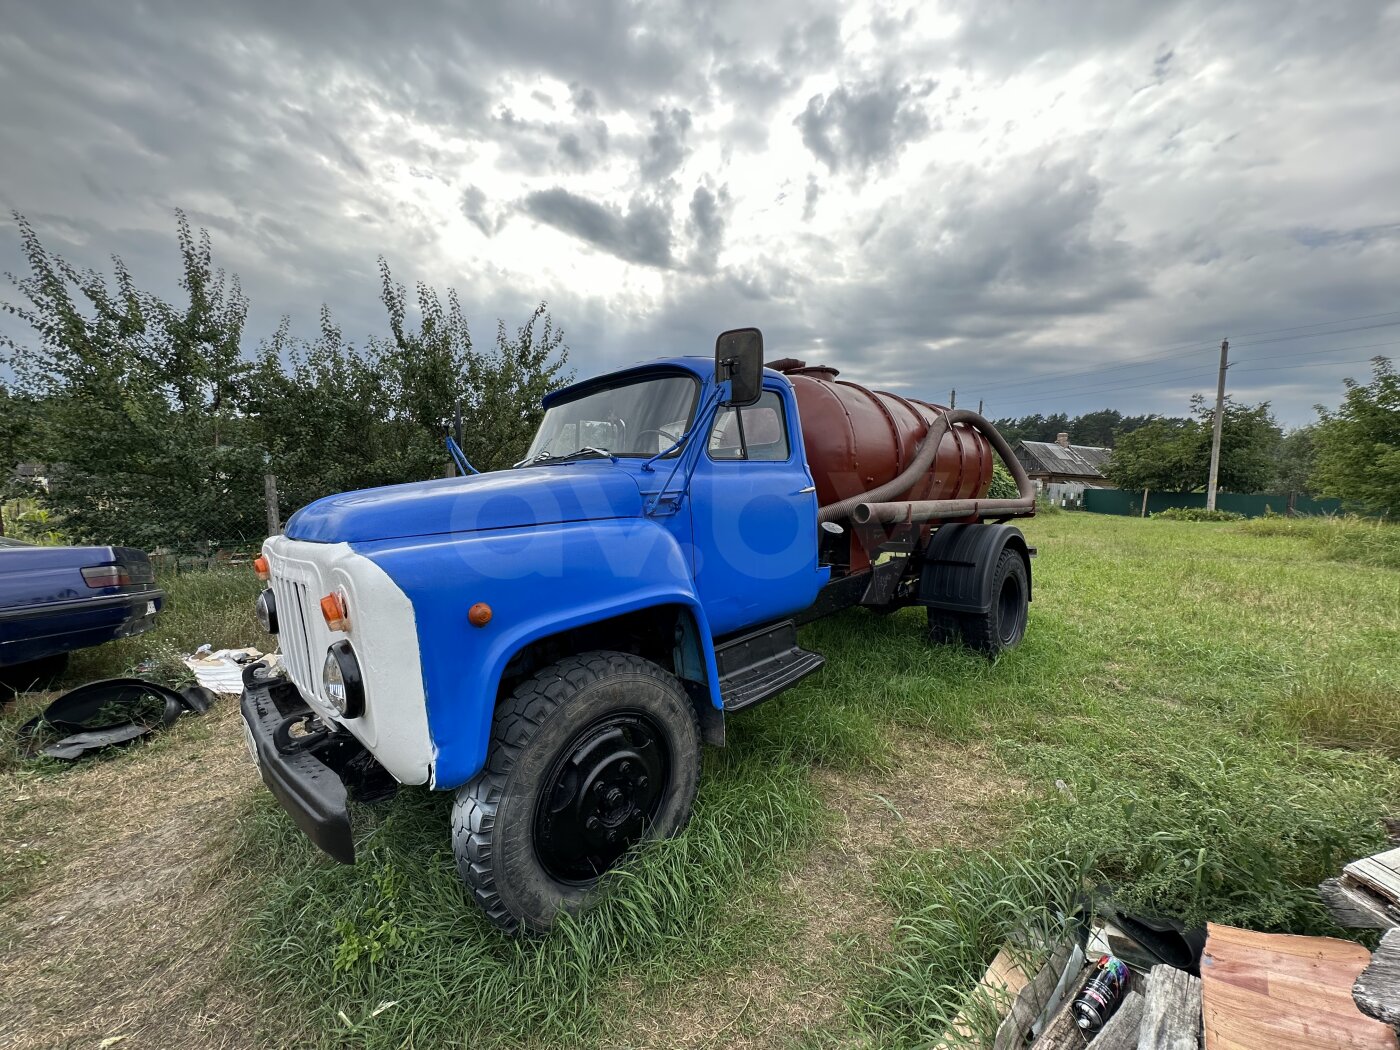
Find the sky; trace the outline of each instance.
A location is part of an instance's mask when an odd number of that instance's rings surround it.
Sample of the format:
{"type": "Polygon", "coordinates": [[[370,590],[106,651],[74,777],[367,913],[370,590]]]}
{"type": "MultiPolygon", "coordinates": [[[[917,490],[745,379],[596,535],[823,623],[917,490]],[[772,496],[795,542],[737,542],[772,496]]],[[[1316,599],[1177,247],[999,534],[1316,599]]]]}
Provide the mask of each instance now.
{"type": "MultiPolygon", "coordinates": [[[[1232,339],[1231,395],[1249,402],[1270,399],[1285,425],[1309,422],[1314,403],[1337,404],[1345,377],[1367,378],[1370,356],[1400,351],[1400,2],[1256,0],[940,0],[922,3],[644,2],[292,2],[0,3],[0,206],[27,215],[48,247],[79,265],[102,266],[117,253],[146,288],[174,292],[176,207],[212,234],[217,262],[239,275],[250,298],[249,351],[289,314],[294,332],[312,336],[322,302],[350,338],[386,334],[375,260],[383,254],[400,280],[457,288],[479,337],[547,302],[580,377],[663,354],[710,353],[721,329],[757,325],[768,354],[830,364],[860,383],[1004,415],[1104,408],[1182,415],[1193,392],[1213,394],[1220,338],[1232,339]]],[[[0,225],[0,270],[22,270],[14,224],[0,225]]]]}

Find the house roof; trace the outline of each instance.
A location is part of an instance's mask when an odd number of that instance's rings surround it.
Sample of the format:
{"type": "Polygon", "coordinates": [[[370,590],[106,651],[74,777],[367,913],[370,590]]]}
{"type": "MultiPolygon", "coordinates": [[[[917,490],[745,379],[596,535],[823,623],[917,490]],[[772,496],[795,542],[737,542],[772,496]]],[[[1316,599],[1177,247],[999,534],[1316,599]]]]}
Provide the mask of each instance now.
{"type": "Polygon", "coordinates": [[[1087,477],[1103,477],[1103,470],[1111,453],[1111,449],[1097,446],[1073,445],[1063,446],[1054,442],[1022,441],[1019,446],[1027,471],[1087,477]]]}

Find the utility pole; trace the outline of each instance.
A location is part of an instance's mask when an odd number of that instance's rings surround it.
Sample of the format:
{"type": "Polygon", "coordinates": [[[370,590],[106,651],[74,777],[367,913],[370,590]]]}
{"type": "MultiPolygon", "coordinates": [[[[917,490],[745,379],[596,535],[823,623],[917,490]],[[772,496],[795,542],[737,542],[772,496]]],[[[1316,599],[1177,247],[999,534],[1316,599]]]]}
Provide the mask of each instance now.
{"type": "Polygon", "coordinates": [[[984,403],[983,399],[979,399],[978,408],[978,414],[981,415],[983,414],[983,407],[984,403]]]}
{"type": "Polygon", "coordinates": [[[1217,485],[1222,435],[1226,374],[1228,367],[1228,338],[1221,342],[1221,352],[1218,379],[1217,395],[1213,425],[1213,436],[1210,462],[1207,499],[1207,510],[1216,510],[1217,485]]]}
{"type": "Polygon", "coordinates": [[[956,391],[954,388],[950,393],[950,408],[956,408],[956,391]]]}

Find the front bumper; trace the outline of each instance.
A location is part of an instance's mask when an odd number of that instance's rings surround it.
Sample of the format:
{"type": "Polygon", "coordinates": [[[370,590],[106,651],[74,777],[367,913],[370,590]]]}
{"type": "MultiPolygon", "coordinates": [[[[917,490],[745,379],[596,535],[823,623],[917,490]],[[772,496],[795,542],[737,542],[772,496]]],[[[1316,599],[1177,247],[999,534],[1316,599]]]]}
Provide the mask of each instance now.
{"type": "Polygon", "coordinates": [[[379,768],[362,745],[346,732],[326,730],[289,678],[261,676],[266,667],[258,662],[245,668],[241,708],[248,743],[264,783],[302,831],[322,850],[341,863],[354,864],[355,850],[349,809],[350,785],[359,786],[366,775],[379,768]]]}

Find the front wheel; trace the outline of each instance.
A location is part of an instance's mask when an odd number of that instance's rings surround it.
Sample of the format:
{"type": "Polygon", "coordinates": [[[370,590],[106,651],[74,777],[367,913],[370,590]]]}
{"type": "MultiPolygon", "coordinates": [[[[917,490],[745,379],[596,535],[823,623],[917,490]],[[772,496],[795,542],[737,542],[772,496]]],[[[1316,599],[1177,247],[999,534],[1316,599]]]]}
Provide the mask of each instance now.
{"type": "Polygon", "coordinates": [[[510,933],[546,931],[561,910],[576,913],[589,899],[602,875],[623,861],[629,851],[643,840],[673,836],[687,824],[698,786],[700,733],[694,709],[677,679],[657,665],[633,654],[597,651],[559,661],[539,672],[498,705],[485,769],[458,790],[452,818],[454,852],[460,877],[493,923],[510,933]]]}

